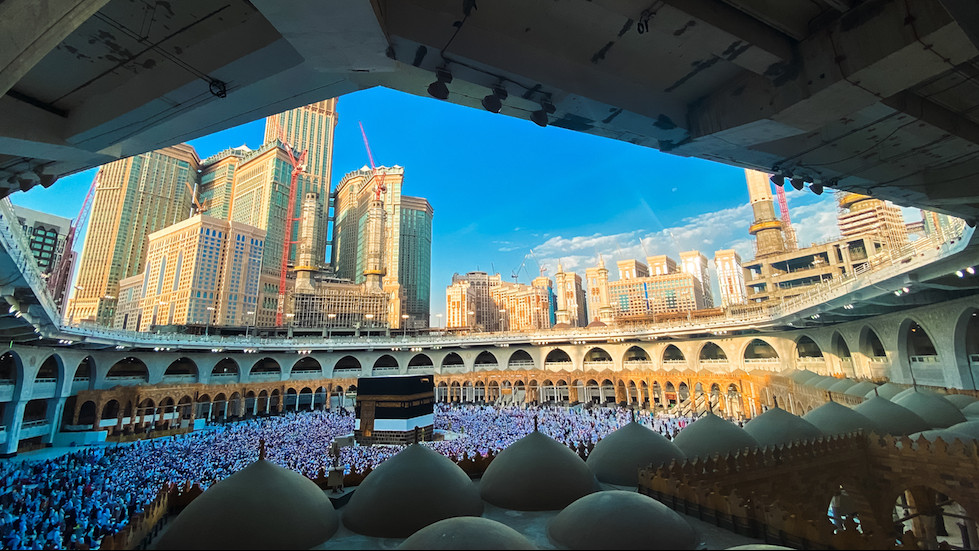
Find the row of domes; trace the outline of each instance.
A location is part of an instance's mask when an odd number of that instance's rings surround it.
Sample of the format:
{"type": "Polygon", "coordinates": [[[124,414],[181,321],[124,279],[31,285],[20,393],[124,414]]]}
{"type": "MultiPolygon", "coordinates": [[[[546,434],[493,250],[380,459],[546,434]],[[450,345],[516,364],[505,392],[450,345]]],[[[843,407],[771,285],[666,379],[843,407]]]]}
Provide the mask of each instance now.
{"type": "MultiPolygon", "coordinates": [[[[536,431],[503,450],[490,464],[479,482],[475,482],[451,460],[422,445],[411,445],[373,470],[362,482],[343,509],[342,522],[349,529],[364,536],[406,538],[404,548],[465,548],[465,539],[488,542],[489,548],[533,548],[526,538],[502,524],[483,518],[484,501],[504,509],[527,511],[562,510],[548,525],[551,539],[568,548],[589,548],[593,536],[616,548],[693,548],[697,543],[693,530],[679,515],[653,499],[635,492],[599,491],[599,483],[637,487],[639,468],[694,457],[703,457],[857,431],[934,438],[979,438],[979,421],[967,421],[966,414],[979,415],[979,400],[948,400],[933,392],[912,388],[892,394],[893,401],[876,395],[853,408],[831,401],[800,417],[775,407],[749,421],[742,427],[709,413],[680,431],[673,441],[633,421],[599,441],[585,462],[567,447],[536,431]]],[[[260,460],[209,489],[186,508],[161,537],[156,548],[308,548],[328,540],[339,528],[340,518],[323,491],[302,475],[260,460]]]]}

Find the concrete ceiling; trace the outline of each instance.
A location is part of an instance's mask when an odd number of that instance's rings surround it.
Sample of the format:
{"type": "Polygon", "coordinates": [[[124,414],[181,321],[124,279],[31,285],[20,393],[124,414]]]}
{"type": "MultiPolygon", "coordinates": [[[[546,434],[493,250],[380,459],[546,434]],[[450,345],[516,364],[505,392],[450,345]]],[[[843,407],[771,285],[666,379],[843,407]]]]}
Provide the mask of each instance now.
{"type": "Polygon", "coordinates": [[[690,156],[769,171],[975,220],[979,219],[979,35],[979,18],[968,0],[488,0],[169,0],[4,0],[0,6],[0,164],[0,192],[6,194],[109,161],[194,138],[306,103],[378,85],[424,96],[440,66],[453,74],[448,101],[477,108],[495,84],[508,91],[502,114],[527,120],[543,100],[554,103],[550,124],[690,156]]]}

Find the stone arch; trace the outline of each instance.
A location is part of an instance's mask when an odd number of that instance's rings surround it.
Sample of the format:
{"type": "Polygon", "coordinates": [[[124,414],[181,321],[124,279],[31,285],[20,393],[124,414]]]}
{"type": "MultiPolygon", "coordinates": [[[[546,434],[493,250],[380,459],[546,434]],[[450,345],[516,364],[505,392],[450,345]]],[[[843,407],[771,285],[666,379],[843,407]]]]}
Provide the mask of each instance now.
{"type": "Polygon", "coordinates": [[[606,369],[611,367],[613,361],[611,356],[607,351],[600,347],[593,347],[584,354],[583,361],[587,365],[592,364],[588,367],[592,367],[598,369],[606,369]]]}
{"type": "Polygon", "coordinates": [[[396,373],[400,368],[399,364],[396,358],[389,354],[384,354],[377,358],[373,364],[371,372],[374,375],[396,373]]]}
{"type": "Polygon", "coordinates": [[[962,311],[955,323],[953,331],[953,344],[954,356],[964,387],[970,385],[974,389],[978,389],[979,375],[979,309],[971,306],[962,311]]]}
{"type": "Polygon", "coordinates": [[[727,353],[721,347],[712,341],[708,341],[704,343],[699,352],[699,362],[712,362],[719,363],[728,361],[727,353]]]}
{"type": "Polygon", "coordinates": [[[211,384],[232,383],[237,383],[240,379],[240,369],[238,363],[230,357],[226,357],[218,361],[212,369],[209,380],[211,384]]]}
{"type": "Polygon", "coordinates": [[[121,406],[118,400],[114,399],[111,399],[103,405],[100,420],[117,419],[120,413],[121,406]]]}
{"type": "Polygon", "coordinates": [[[84,426],[93,427],[96,421],[97,407],[96,403],[91,400],[83,402],[79,409],[79,413],[77,421],[77,426],[84,426]]]}
{"type": "Polygon", "coordinates": [[[35,383],[45,382],[46,383],[54,382],[59,387],[64,382],[66,371],[62,358],[57,354],[51,354],[42,362],[35,377],[35,383]]]}
{"type": "Polygon", "coordinates": [[[495,380],[490,380],[486,385],[486,402],[492,402],[500,399],[501,395],[501,388],[499,382],[495,380]]]}
{"type": "Polygon", "coordinates": [[[185,420],[189,422],[192,416],[192,409],[193,399],[188,395],[183,395],[178,401],[176,407],[178,414],[178,420],[185,420]]]}
{"type": "Polygon", "coordinates": [[[507,361],[507,369],[536,369],[536,366],[530,354],[526,350],[520,349],[513,352],[507,361]]]}
{"type": "Polygon", "coordinates": [[[94,357],[90,355],[82,359],[75,368],[72,378],[72,391],[74,392],[83,386],[89,389],[93,389],[97,371],[96,370],[96,363],[94,357]]]}
{"type": "Polygon", "coordinates": [[[747,369],[761,369],[769,371],[777,371],[779,368],[779,357],[778,353],[772,345],[764,339],[758,338],[754,338],[745,345],[742,354],[743,361],[747,369]]]}
{"type": "MultiPolygon", "coordinates": [[[[953,548],[952,543],[963,543],[955,541],[961,533],[958,528],[959,522],[965,522],[966,532],[974,536],[977,532],[975,512],[967,510],[960,499],[942,484],[928,486],[917,484],[911,484],[897,495],[891,502],[894,508],[892,517],[895,521],[895,532],[899,534],[911,532],[919,542],[920,548],[931,549],[953,548]]],[[[976,548],[976,542],[971,542],[966,548],[976,548]]]]}
{"type": "Polygon", "coordinates": [[[556,348],[552,350],[545,356],[544,365],[545,370],[558,371],[571,371],[573,366],[572,360],[567,352],[564,349],[556,348]]]}
{"type": "Polygon", "coordinates": [[[476,357],[474,361],[474,371],[485,370],[492,370],[499,369],[499,361],[495,354],[488,350],[482,350],[476,357]]]}
{"type": "Polygon", "coordinates": [[[434,365],[433,362],[429,356],[423,353],[419,353],[412,357],[411,358],[408,363],[408,371],[430,371],[434,369],[434,365]]]}
{"type": "Polygon", "coordinates": [[[360,374],[363,368],[359,359],[352,355],[346,355],[339,359],[334,365],[333,371],[335,375],[352,374],[360,374]]]}
{"type": "Polygon", "coordinates": [[[292,368],[290,370],[290,375],[295,374],[312,374],[322,376],[323,374],[323,369],[321,363],[315,358],[309,355],[305,355],[293,364],[292,368]]]}
{"type": "Polygon", "coordinates": [[[887,359],[886,349],[875,330],[869,326],[865,326],[860,330],[859,343],[859,347],[860,353],[869,358],[877,358],[883,360],[887,359]]]}
{"type": "Polygon", "coordinates": [[[299,408],[299,392],[294,388],[291,387],[286,389],[286,392],[284,397],[283,406],[284,411],[297,411],[299,408]]]}
{"type": "Polygon", "coordinates": [[[280,380],[282,376],[282,371],[279,362],[270,357],[264,357],[255,362],[250,369],[248,373],[248,380],[252,381],[259,380],[280,380]]]}
{"type": "Polygon", "coordinates": [[[3,353],[0,357],[0,385],[8,385],[14,387],[14,396],[19,396],[24,383],[25,373],[22,360],[16,352],[11,350],[3,353]]]}
{"type": "Polygon", "coordinates": [[[622,360],[626,368],[637,368],[648,367],[648,363],[650,362],[650,357],[646,350],[639,346],[635,345],[628,348],[623,355],[622,360]]]}
{"type": "Polygon", "coordinates": [[[121,385],[129,385],[146,384],[149,379],[149,372],[145,363],[141,360],[135,357],[129,356],[118,361],[110,367],[106,375],[106,381],[110,386],[121,385]]]}
{"type": "Polygon", "coordinates": [[[669,364],[686,363],[686,358],[677,346],[673,344],[669,344],[663,351],[662,360],[664,364],[669,364]]]}
{"type": "Polygon", "coordinates": [[[845,376],[852,377],[856,377],[856,373],[850,348],[842,334],[838,331],[835,331],[831,339],[831,344],[833,352],[840,361],[840,370],[845,376]]]}
{"type": "Polygon", "coordinates": [[[902,368],[907,369],[907,374],[913,381],[927,374],[932,378],[936,377],[934,371],[938,371],[937,377],[942,377],[940,363],[940,355],[927,331],[917,320],[909,317],[904,319],[898,329],[898,351],[902,368]]]}
{"type": "Polygon", "coordinates": [[[440,369],[464,369],[465,365],[463,359],[457,352],[453,352],[448,354],[443,357],[441,362],[440,369]]]}
{"type": "Polygon", "coordinates": [[[823,359],[823,352],[815,341],[807,335],[801,335],[796,341],[796,357],[800,359],[823,359]]]}
{"type": "Polygon", "coordinates": [[[186,357],[180,357],[169,364],[164,373],[163,382],[197,382],[199,377],[199,371],[196,362],[186,357]]]}

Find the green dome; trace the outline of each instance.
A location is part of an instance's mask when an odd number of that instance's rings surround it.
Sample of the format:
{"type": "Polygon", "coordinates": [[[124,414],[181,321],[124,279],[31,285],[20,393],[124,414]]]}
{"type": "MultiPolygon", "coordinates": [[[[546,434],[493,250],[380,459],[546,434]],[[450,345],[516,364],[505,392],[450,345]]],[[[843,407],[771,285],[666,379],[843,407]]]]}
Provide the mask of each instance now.
{"type": "Polygon", "coordinates": [[[923,431],[931,428],[926,421],[913,412],[884,398],[877,396],[869,399],[853,408],[857,412],[862,414],[879,426],[884,433],[892,435],[901,436],[923,431]]]}
{"type": "Polygon", "coordinates": [[[410,550],[531,550],[538,548],[522,534],[500,522],[480,517],[454,517],[436,522],[416,532],[402,542],[397,549],[410,550]]]}
{"type": "Polygon", "coordinates": [[[356,533],[378,537],[407,537],[425,526],[450,517],[482,515],[484,506],[476,486],[465,472],[449,459],[421,444],[413,444],[382,463],[364,479],[343,509],[343,524],[356,533]]]}
{"type": "Polygon", "coordinates": [[[874,422],[864,415],[850,408],[836,402],[827,402],[803,416],[803,419],[809,422],[827,436],[843,434],[854,432],[861,430],[865,433],[873,432],[881,435],[885,432],[874,422]]]}
{"type": "Polygon", "coordinates": [[[699,542],[697,534],[687,521],[668,507],[652,498],[636,492],[618,491],[601,491],[581,498],[568,506],[549,522],[548,531],[550,539],[566,549],[606,549],[641,550],[696,549],[699,542]]]}
{"type": "Polygon", "coordinates": [[[611,484],[633,486],[638,486],[638,469],[650,465],[668,464],[674,460],[682,460],[686,457],[677,446],[661,435],[636,422],[630,422],[599,441],[586,460],[586,464],[600,481],[611,484]]]}
{"type": "Polygon", "coordinates": [[[480,481],[480,492],[483,499],[501,508],[526,511],[561,509],[581,497],[598,490],[598,486],[595,477],[580,457],[566,446],[539,432],[535,431],[504,449],[488,466],[480,481]]]}
{"type": "Polygon", "coordinates": [[[724,455],[748,448],[756,448],[760,445],[755,439],[740,427],[713,414],[708,413],[695,422],[682,429],[676,436],[673,442],[688,458],[701,457],[708,457],[718,454],[724,455]]]}
{"type": "Polygon", "coordinates": [[[214,484],[187,506],[160,537],[155,546],[159,549],[308,549],[329,539],[338,529],[338,515],[326,494],[314,483],[303,475],[260,459],[238,472],[214,484]]]}
{"type": "Polygon", "coordinates": [[[776,446],[799,440],[809,440],[823,436],[823,432],[807,421],[780,408],[775,407],[752,419],[744,426],[743,430],[756,440],[761,447],[776,446]]]}

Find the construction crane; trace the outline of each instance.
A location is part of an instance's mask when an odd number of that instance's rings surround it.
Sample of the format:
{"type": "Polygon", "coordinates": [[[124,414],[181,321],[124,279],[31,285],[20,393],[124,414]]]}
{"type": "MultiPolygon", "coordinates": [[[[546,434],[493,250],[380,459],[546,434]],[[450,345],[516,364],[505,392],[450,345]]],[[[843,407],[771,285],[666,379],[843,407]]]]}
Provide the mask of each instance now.
{"type": "Polygon", "coordinates": [[[387,191],[384,182],[384,175],[379,173],[376,167],[368,141],[366,134],[363,127],[362,122],[358,121],[364,142],[368,155],[373,177],[375,183],[374,190],[374,200],[377,201],[381,200],[381,194],[387,191]]]}
{"type": "Polygon", "coordinates": [[[304,148],[297,159],[294,153],[294,147],[285,141],[284,131],[280,125],[279,130],[279,139],[288,155],[292,168],[290,185],[288,193],[287,209],[284,216],[284,231],[280,269],[280,275],[278,293],[278,299],[276,315],[276,326],[282,326],[283,322],[285,303],[285,294],[289,254],[292,241],[292,230],[293,222],[299,219],[293,216],[295,205],[295,200],[298,176],[305,171],[308,150],[304,148]]]}
{"type": "Polygon", "coordinates": [[[776,185],[776,193],[784,234],[787,242],[785,247],[790,250],[796,250],[798,247],[794,230],[792,227],[784,189],[784,185],[776,185]]]}
{"type": "Polygon", "coordinates": [[[192,217],[197,214],[203,214],[207,204],[207,200],[205,200],[203,204],[198,200],[196,187],[192,188],[189,182],[184,182],[191,194],[192,205],[190,215],[192,217]]]}
{"type": "Polygon", "coordinates": [[[547,271],[547,267],[542,265],[539,261],[539,260],[534,253],[532,249],[530,249],[530,255],[535,261],[538,265],[539,271],[541,276],[543,277],[547,271]]]}
{"type": "MultiPolygon", "coordinates": [[[[92,182],[77,216],[70,225],[65,240],[63,251],[58,263],[47,280],[49,292],[54,294],[57,289],[63,288],[67,294],[67,287],[71,277],[72,268],[70,259],[72,252],[74,239],[82,225],[86,222],[90,208],[91,200],[98,185],[100,170],[92,182]]],[[[62,295],[62,308],[67,303],[62,295]]]]}

